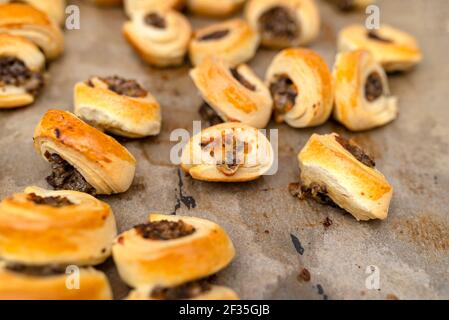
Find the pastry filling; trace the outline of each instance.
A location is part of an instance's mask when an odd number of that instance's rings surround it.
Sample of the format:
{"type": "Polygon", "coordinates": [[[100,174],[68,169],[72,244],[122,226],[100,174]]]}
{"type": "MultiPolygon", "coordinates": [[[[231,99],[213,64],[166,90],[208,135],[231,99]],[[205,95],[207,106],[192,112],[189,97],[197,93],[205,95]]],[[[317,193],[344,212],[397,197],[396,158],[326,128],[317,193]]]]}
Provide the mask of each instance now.
{"type": "Polygon", "coordinates": [[[35,204],[42,205],[48,205],[57,208],[72,205],[74,204],[66,197],[58,196],[42,197],[33,193],[31,193],[27,195],[27,200],[34,202],[35,204]]]}
{"type": "Polygon", "coordinates": [[[157,13],[149,13],[144,17],[144,21],[147,25],[160,29],[165,29],[166,27],[166,22],[165,18],[161,16],[157,13]]]}
{"type": "Polygon", "coordinates": [[[308,186],[302,185],[299,183],[291,183],[289,186],[289,190],[293,197],[297,197],[301,200],[312,199],[316,201],[321,204],[328,205],[334,207],[338,207],[332,199],[328,195],[327,187],[323,185],[319,185],[318,183],[312,183],[308,186]]]}
{"type": "Polygon", "coordinates": [[[372,72],[368,77],[365,83],[365,96],[367,100],[367,101],[372,102],[376,100],[383,95],[383,85],[381,75],[377,72],[372,72]]]}
{"type": "Polygon", "coordinates": [[[199,40],[200,41],[204,41],[217,40],[221,39],[225,37],[230,33],[229,29],[222,29],[224,30],[220,30],[209,33],[200,37],[199,40]]]}
{"type": "Polygon", "coordinates": [[[259,22],[263,38],[283,38],[289,40],[296,39],[299,35],[299,27],[297,22],[295,18],[287,8],[281,6],[277,6],[268,10],[261,15],[259,19],[259,22]]]}
{"type": "MultiPolygon", "coordinates": [[[[147,91],[141,87],[137,81],[133,80],[128,80],[118,76],[109,76],[111,77],[100,78],[108,87],[108,89],[120,95],[122,95],[137,98],[143,98],[147,96],[147,91]]],[[[86,84],[93,86],[93,85],[90,81],[86,84]]]]}
{"type": "Polygon", "coordinates": [[[193,226],[188,224],[181,220],[175,221],[161,220],[159,221],[149,222],[144,224],[136,225],[135,229],[139,235],[146,239],[157,240],[169,240],[181,238],[193,234],[196,230],[193,226]]]}
{"type": "Polygon", "coordinates": [[[168,288],[159,286],[154,288],[150,294],[150,297],[154,299],[165,300],[191,299],[196,297],[213,289],[209,282],[205,278],[200,280],[193,281],[183,284],[179,285],[175,287],[168,288]]]}
{"type": "Polygon", "coordinates": [[[45,179],[54,189],[59,190],[72,190],[86,193],[90,194],[95,195],[96,191],[84,178],[75,168],[57,154],[51,154],[47,151],[45,154],[45,156],[51,164],[52,174],[45,179]]]}
{"type": "Polygon", "coordinates": [[[61,275],[66,273],[66,266],[52,264],[46,265],[33,266],[16,263],[9,263],[5,265],[5,269],[12,272],[19,273],[30,276],[50,276],[61,275]]]}
{"type": "Polygon", "coordinates": [[[359,147],[348,140],[340,136],[336,136],[335,138],[337,142],[353,155],[356,159],[365,165],[371,168],[375,168],[375,161],[368,155],[359,147]]]}
{"type": "Polygon", "coordinates": [[[210,105],[205,102],[200,106],[199,113],[202,118],[203,119],[208,122],[210,126],[216,125],[224,122],[223,121],[222,119],[218,114],[210,105]]]}
{"type": "Polygon", "coordinates": [[[291,79],[285,74],[276,76],[275,81],[271,83],[270,87],[270,91],[273,98],[275,113],[276,116],[280,116],[285,114],[292,110],[295,104],[296,98],[298,94],[298,89],[291,79]]]}
{"type": "Polygon", "coordinates": [[[14,57],[0,57],[0,88],[9,85],[24,88],[26,91],[34,96],[36,96],[42,88],[44,84],[44,79],[42,73],[38,72],[34,72],[29,69],[22,60],[14,57]]]}
{"type": "Polygon", "coordinates": [[[330,0],[330,2],[334,3],[340,10],[345,11],[349,11],[355,9],[356,7],[354,0],[330,0]]]}
{"type": "Polygon", "coordinates": [[[230,71],[234,78],[243,85],[243,86],[252,91],[256,91],[256,87],[251,83],[242,75],[240,74],[236,68],[232,68],[230,71]]]}
{"type": "Polygon", "coordinates": [[[378,32],[374,30],[369,30],[367,33],[367,37],[370,39],[376,40],[377,41],[387,43],[392,43],[393,41],[391,39],[385,38],[381,36],[380,36],[378,32]]]}

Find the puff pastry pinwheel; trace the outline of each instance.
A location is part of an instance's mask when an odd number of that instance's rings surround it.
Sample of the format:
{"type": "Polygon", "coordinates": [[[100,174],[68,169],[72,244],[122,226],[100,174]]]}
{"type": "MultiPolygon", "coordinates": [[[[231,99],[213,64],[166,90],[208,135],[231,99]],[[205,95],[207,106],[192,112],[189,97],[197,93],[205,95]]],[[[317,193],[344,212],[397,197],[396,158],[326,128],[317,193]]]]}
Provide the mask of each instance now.
{"type": "Polygon", "coordinates": [[[127,40],[141,57],[149,64],[160,67],[176,66],[183,63],[191,37],[192,31],[188,19],[178,12],[170,9],[157,9],[159,10],[141,11],[132,16],[132,20],[124,24],[123,31],[124,35],[127,40]]]}
{"type": "Polygon", "coordinates": [[[181,158],[181,168],[195,179],[199,180],[215,182],[242,182],[254,180],[269,172],[274,162],[274,153],[271,145],[267,138],[260,131],[253,127],[235,122],[230,122],[213,126],[203,130],[191,138],[188,144],[184,147],[181,158]]]}
{"type": "Polygon", "coordinates": [[[296,128],[300,128],[316,126],[323,124],[329,117],[331,113],[333,104],[334,93],[331,73],[325,62],[318,54],[311,50],[307,49],[292,48],[283,50],[276,56],[267,70],[266,81],[273,98],[275,117],[276,121],[280,122],[284,121],[291,126],[296,128]]]}
{"type": "Polygon", "coordinates": [[[194,37],[190,43],[189,50],[190,59],[193,65],[198,65],[208,56],[212,55],[221,57],[232,67],[250,60],[255,54],[259,44],[259,35],[249,26],[247,22],[241,19],[234,19],[204,27],[194,32],[194,37]]]}
{"type": "Polygon", "coordinates": [[[71,282],[69,278],[75,270],[70,267],[52,266],[54,265],[42,266],[28,266],[0,261],[0,300],[112,300],[112,294],[109,282],[105,274],[92,268],[79,268],[79,280],[71,282]]]}
{"type": "MultiPolygon", "coordinates": [[[[235,68],[230,68],[221,58],[215,57],[208,57],[199,65],[190,72],[192,78],[205,101],[202,108],[212,108],[214,118],[218,116],[225,122],[240,122],[258,128],[264,128],[270,119],[272,111],[272,101],[270,93],[266,86],[248,66],[243,64],[235,68]]],[[[203,115],[206,112],[200,111],[203,115]]]]}
{"type": "Polygon", "coordinates": [[[229,237],[221,227],[210,221],[198,218],[158,214],[150,214],[149,221],[123,233],[116,238],[112,249],[113,257],[121,277],[127,284],[133,287],[151,286],[172,287],[194,280],[200,279],[213,274],[227,266],[235,256],[235,249],[229,237]]]}
{"type": "Polygon", "coordinates": [[[358,131],[370,129],[387,124],[395,119],[398,113],[397,106],[397,98],[390,95],[388,83],[388,79],[381,65],[377,62],[369,51],[363,50],[357,50],[338,54],[334,68],[335,90],[335,95],[334,118],[343,124],[344,126],[353,131],[358,131]]]}
{"type": "Polygon", "coordinates": [[[0,5],[9,3],[14,2],[21,2],[26,3],[33,6],[41,11],[45,13],[59,25],[63,24],[65,11],[66,1],[64,0],[22,0],[18,1],[14,0],[0,0],[0,5]]]}
{"type": "Polygon", "coordinates": [[[22,36],[27,38],[36,44],[44,53],[47,59],[54,59],[62,53],[64,48],[64,41],[62,32],[56,23],[52,20],[43,12],[30,5],[24,4],[15,3],[11,4],[0,5],[0,33],[8,33],[14,35],[22,36]]]}
{"type": "Polygon", "coordinates": [[[137,138],[159,134],[161,126],[161,116],[160,105],[152,95],[144,89],[134,80],[129,80],[116,76],[109,77],[92,77],[87,81],[76,84],[74,91],[74,96],[75,114],[83,120],[99,129],[121,136],[132,138],[137,138]]]}
{"type": "Polygon", "coordinates": [[[272,48],[281,48],[295,47],[309,44],[318,36],[320,29],[320,16],[318,8],[314,0],[249,0],[246,7],[245,12],[246,17],[251,26],[260,33],[262,45],[272,48]]]}
{"type": "Polygon", "coordinates": [[[135,13],[144,12],[151,10],[158,9],[180,9],[185,5],[185,0],[128,0],[124,0],[124,6],[126,14],[131,18],[135,13]]]}
{"type": "Polygon", "coordinates": [[[330,2],[336,5],[340,10],[345,11],[349,11],[353,10],[366,8],[368,5],[376,3],[375,2],[375,0],[328,0],[328,2],[330,2]]]}
{"type": "Polygon", "coordinates": [[[38,153],[42,155],[45,160],[51,163],[52,173],[46,180],[53,188],[58,189],[79,191],[94,194],[108,194],[124,192],[129,188],[133,180],[136,164],[136,160],[128,150],[111,137],[90,126],[69,112],[58,110],[48,110],[37,126],[34,135],[34,146],[38,153]]]}
{"type": "Polygon", "coordinates": [[[336,205],[350,213],[358,220],[383,219],[387,218],[389,206],[393,191],[392,187],[381,173],[375,169],[375,163],[361,148],[337,134],[320,135],[314,133],[298,156],[300,171],[301,188],[300,192],[302,197],[311,197],[322,203],[336,205]]]}
{"type": "Polygon", "coordinates": [[[211,0],[187,0],[187,4],[189,11],[195,14],[214,17],[224,17],[230,15],[238,10],[244,4],[245,0],[223,0],[219,1],[211,0]]]}
{"type": "Polygon", "coordinates": [[[36,97],[44,85],[44,79],[45,57],[34,43],[20,36],[15,36],[4,33],[0,35],[0,109],[5,108],[13,108],[25,106],[33,103],[36,97]]]}
{"type": "Polygon", "coordinates": [[[422,54],[416,39],[412,36],[404,32],[387,25],[383,25],[377,30],[368,30],[362,25],[351,25],[341,30],[338,37],[338,47],[340,52],[351,51],[358,49],[364,49],[369,51],[373,54],[375,59],[380,63],[387,72],[407,71],[417,64],[422,61],[422,54]]]}

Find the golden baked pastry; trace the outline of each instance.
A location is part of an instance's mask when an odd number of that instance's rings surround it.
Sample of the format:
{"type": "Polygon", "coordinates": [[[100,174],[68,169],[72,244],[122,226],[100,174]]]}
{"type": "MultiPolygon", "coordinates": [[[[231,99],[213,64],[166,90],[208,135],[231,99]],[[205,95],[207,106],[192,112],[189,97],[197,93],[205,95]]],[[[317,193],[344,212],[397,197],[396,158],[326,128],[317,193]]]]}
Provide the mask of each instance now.
{"type": "Polygon", "coordinates": [[[404,32],[387,25],[382,25],[379,30],[368,30],[362,25],[351,25],[341,30],[338,37],[338,47],[340,52],[352,51],[358,49],[364,49],[370,51],[373,55],[376,61],[380,63],[387,72],[405,71],[410,69],[414,66],[422,61],[422,54],[416,39],[412,36],[404,32]]]}
{"type": "MultiPolygon", "coordinates": [[[[272,101],[270,93],[266,86],[248,66],[243,64],[231,69],[228,64],[224,62],[222,58],[214,57],[208,57],[195,68],[191,70],[190,75],[199,91],[205,102],[201,108],[211,108],[215,117],[219,116],[224,122],[240,122],[258,128],[262,128],[266,127],[270,119],[272,110],[272,101]]],[[[205,114],[201,110],[200,113],[205,114]]]]}
{"type": "Polygon", "coordinates": [[[161,112],[159,104],[149,91],[143,89],[135,80],[129,80],[115,76],[101,78],[99,77],[92,77],[86,82],[80,82],[76,84],[74,91],[74,113],[83,120],[99,129],[121,136],[132,138],[137,138],[159,134],[161,127],[161,112]]]}
{"type": "Polygon", "coordinates": [[[65,15],[66,0],[18,0],[20,1],[14,0],[0,0],[0,5],[9,3],[18,2],[25,3],[33,6],[48,15],[52,19],[60,26],[64,21],[65,15]]]}
{"type": "Polygon", "coordinates": [[[353,131],[358,131],[370,129],[387,124],[395,119],[398,113],[397,106],[397,98],[390,95],[388,79],[381,65],[377,62],[369,51],[361,50],[347,52],[338,54],[334,68],[335,94],[335,98],[334,117],[346,127],[353,131]]]}
{"type": "Polygon", "coordinates": [[[283,48],[294,47],[306,45],[316,39],[320,30],[320,16],[318,8],[314,0],[249,0],[246,6],[245,13],[247,20],[254,30],[258,30],[261,37],[261,44],[267,47],[281,49],[283,48]]]}
{"type": "Polygon", "coordinates": [[[43,12],[30,5],[24,4],[15,3],[11,4],[0,5],[0,34],[5,32],[14,35],[22,36],[27,38],[36,44],[44,53],[47,59],[53,59],[59,56],[63,51],[64,41],[62,32],[55,22],[52,20],[43,12]]]}
{"type": "Polygon", "coordinates": [[[234,246],[225,231],[215,223],[199,218],[158,214],[152,213],[149,217],[149,222],[137,226],[123,233],[116,238],[112,248],[114,260],[123,281],[132,287],[155,286],[170,287],[211,275],[226,267],[231,261],[235,254],[234,246]]]}
{"type": "Polygon", "coordinates": [[[50,191],[36,187],[27,187],[23,193],[17,193],[3,200],[0,204],[0,258],[11,262],[37,266],[54,264],[55,265],[95,265],[104,262],[111,253],[112,242],[117,233],[115,219],[109,205],[85,193],[73,191],[50,191]]]}
{"type": "Polygon", "coordinates": [[[190,43],[189,50],[190,59],[193,65],[198,65],[208,56],[213,55],[221,57],[232,67],[245,62],[254,57],[259,44],[259,35],[249,26],[247,22],[241,19],[234,19],[218,23],[199,29],[194,32],[194,37],[190,43]]]}
{"type": "Polygon", "coordinates": [[[219,1],[211,0],[187,0],[187,4],[189,11],[195,14],[206,16],[215,17],[223,17],[228,16],[232,14],[241,8],[245,1],[246,0],[223,0],[219,1]]]}
{"type": "Polygon", "coordinates": [[[301,191],[305,197],[310,196],[321,202],[329,204],[335,204],[353,215],[357,220],[386,219],[393,191],[392,187],[381,173],[374,168],[375,162],[367,155],[358,146],[334,133],[326,135],[313,134],[298,156],[300,171],[301,191]]]}
{"type": "Polygon", "coordinates": [[[32,42],[23,37],[10,35],[2,32],[0,35],[0,109],[5,108],[13,108],[25,106],[33,103],[42,88],[44,84],[44,78],[45,58],[37,46],[32,42]]]}
{"type": "Polygon", "coordinates": [[[266,75],[266,83],[270,90],[273,100],[276,121],[280,122],[284,121],[291,126],[296,128],[300,128],[316,126],[323,124],[329,117],[331,113],[333,104],[334,93],[331,73],[325,62],[318,54],[311,50],[307,49],[292,48],[281,51],[274,59],[268,69],[266,75]]]}
{"type": "Polygon", "coordinates": [[[124,0],[124,6],[126,14],[131,17],[136,13],[142,12],[146,12],[150,10],[159,9],[181,9],[185,4],[185,0],[124,0]]]}
{"type": "Polygon", "coordinates": [[[183,63],[192,34],[192,30],[188,19],[178,12],[170,9],[154,9],[147,11],[140,11],[134,14],[131,21],[125,23],[123,29],[124,36],[143,60],[152,65],[159,67],[177,66],[183,63]]]}
{"type": "Polygon", "coordinates": [[[108,194],[124,192],[129,188],[133,180],[136,164],[136,160],[128,150],[111,137],[90,126],[69,112],[58,110],[48,110],[35,129],[34,138],[34,146],[39,154],[52,165],[52,173],[46,181],[56,189],[65,189],[79,191],[94,194],[108,194]]]}

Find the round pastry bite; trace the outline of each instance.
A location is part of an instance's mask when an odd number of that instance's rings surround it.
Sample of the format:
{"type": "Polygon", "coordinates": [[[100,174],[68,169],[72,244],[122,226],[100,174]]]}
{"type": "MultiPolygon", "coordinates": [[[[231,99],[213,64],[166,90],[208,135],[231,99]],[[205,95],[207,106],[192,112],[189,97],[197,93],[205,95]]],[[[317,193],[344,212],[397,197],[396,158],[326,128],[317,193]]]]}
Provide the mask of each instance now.
{"type": "Polygon", "coordinates": [[[36,44],[44,53],[47,59],[54,59],[62,53],[64,48],[64,41],[62,32],[55,22],[52,20],[43,12],[30,5],[24,4],[14,3],[12,4],[0,5],[0,33],[8,33],[14,35],[22,36],[27,38],[36,44]]]}
{"type": "Polygon", "coordinates": [[[74,113],[83,120],[101,130],[120,136],[131,138],[139,138],[159,134],[161,127],[161,114],[160,105],[152,95],[144,89],[134,80],[129,80],[115,76],[109,77],[92,77],[88,81],[77,83],[74,90],[74,113]]]}
{"type": "Polygon", "coordinates": [[[134,14],[131,21],[125,23],[123,29],[124,36],[145,62],[158,67],[164,67],[181,65],[184,61],[192,33],[191,27],[188,19],[178,12],[170,9],[157,9],[159,10],[141,11],[134,14]]]}
{"type": "Polygon", "coordinates": [[[195,31],[194,37],[190,43],[189,50],[190,60],[194,66],[198,65],[207,57],[212,55],[221,57],[232,67],[245,62],[254,57],[259,44],[259,37],[255,31],[249,26],[247,22],[241,19],[234,19],[208,26],[195,31]]]}
{"type": "Polygon", "coordinates": [[[85,193],[65,190],[61,191],[51,191],[35,187],[27,187],[24,192],[15,194],[3,200],[0,204],[0,258],[8,261],[32,266],[55,265],[94,265],[102,263],[110,256],[112,242],[117,233],[115,219],[109,205],[85,193]]]}
{"type": "Polygon", "coordinates": [[[60,26],[64,21],[65,15],[66,0],[18,0],[20,1],[14,0],[0,0],[0,4],[4,4],[16,2],[20,2],[28,4],[33,6],[48,15],[52,19],[60,26]]]}
{"type": "Polygon", "coordinates": [[[127,15],[131,17],[136,13],[147,12],[151,10],[160,9],[181,9],[185,4],[185,0],[124,0],[124,8],[127,15]]]}
{"type": "Polygon", "coordinates": [[[1,33],[0,38],[0,108],[13,108],[25,106],[33,103],[44,85],[44,81],[45,57],[34,43],[22,37],[1,33]]]}
{"type": "Polygon", "coordinates": [[[54,265],[34,267],[0,261],[0,300],[112,300],[112,294],[109,282],[105,274],[92,268],[79,268],[79,277],[71,283],[69,278],[71,275],[75,276],[73,267],[53,266],[54,265]]]}
{"type": "Polygon", "coordinates": [[[231,69],[228,64],[221,58],[211,56],[207,58],[195,68],[191,70],[190,75],[199,91],[205,102],[200,110],[200,114],[213,124],[216,124],[214,119],[218,117],[223,121],[228,122],[240,122],[258,128],[262,128],[266,127],[270,119],[273,104],[270,93],[266,86],[248,66],[243,64],[231,69]]]}
{"type": "Polygon", "coordinates": [[[113,138],[90,126],[69,112],[58,110],[48,110],[37,126],[33,137],[35,149],[42,157],[51,164],[52,174],[45,179],[54,188],[60,190],[71,190],[84,192],[92,194],[110,194],[124,192],[130,187],[135,173],[136,161],[131,153],[113,138]]]}
{"type": "Polygon", "coordinates": [[[327,1],[334,4],[342,11],[350,11],[354,10],[363,9],[370,5],[375,3],[375,0],[329,0],[327,1]]]}
{"type": "Polygon", "coordinates": [[[187,0],[187,4],[189,11],[195,14],[206,16],[215,17],[223,17],[228,16],[232,14],[241,8],[245,1],[246,0],[223,0],[219,1],[211,0],[187,0]]]}
{"type": "Polygon", "coordinates": [[[417,64],[422,61],[422,54],[418,44],[414,37],[404,32],[387,25],[382,25],[380,29],[376,30],[368,30],[362,25],[351,25],[341,30],[338,37],[338,47],[340,52],[352,51],[359,49],[364,49],[370,51],[373,55],[376,61],[380,63],[387,72],[407,71],[417,64]]]}
{"type": "Polygon", "coordinates": [[[254,180],[267,173],[271,168],[274,162],[274,152],[270,143],[266,137],[258,130],[250,126],[235,122],[230,122],[213,126],[203,130],[190,139],[189,143],[183,148],[181,159],[181,168],[195,179],[199,180],[215,182],[242,182],[254,180]]]}
{"type": "Polygon", "coordinates": [[[299,198],[311,197],[321,203],[339,206],[351,214],[358,220],[383,219],[387,218],[389,206],[393,191],[392,187],[381,173],[375,169],[375,163],[360,147],[332,132],[332,134],[322,135],[313,134],[298,156],[300,171],[300,187],[299,198]]]}
{"type": "Polygon", "coordinates": [[[330,71],[325,62],[318,54],[311,50],[295,48],[282,50],[274,59],[268,69],[266,75],[266,83],[269,88],[273,99],[275,118],[277,122],[285,122],[291,126],[297,128],[302,128],[316,126],[323,124],[329,117],[332,110],[334,95],[332,76],[330,71]]]}
{"type": "Polygon", "coordinates": [[[123,281],[132,287],[151,286],[171,287],[214,274],[228,265],[235,255],[235,249],[227,233],[218,225],[210,221],[198,218],[158,214],[154,213],[149,215],[149,221],[123,233],[116,238],[112,249],[114,260],[123,281]]]}
{"type": "Polygon", "coordinates": [[[348,130],[357,131],[366,130],[387,124],[395,119],[398,113],[397,102],[397,98],[390,95],[388,79],[381,65],[376,61],[371,53],[365,50],[357,50],[338,54],[334,68],[335,95],[334,118],[344,125],[348,130]]]}
{"type": "Polygon", "coordinates": [[[245,13],[247,20],[254,30],[258,30],[261,37],[261,42],[263,46],[280,49],[285,48],[306,45],[316,39],[320,30],[320,16],[318,8],[314,0],[249,0],[246,6],[245,13]]]}

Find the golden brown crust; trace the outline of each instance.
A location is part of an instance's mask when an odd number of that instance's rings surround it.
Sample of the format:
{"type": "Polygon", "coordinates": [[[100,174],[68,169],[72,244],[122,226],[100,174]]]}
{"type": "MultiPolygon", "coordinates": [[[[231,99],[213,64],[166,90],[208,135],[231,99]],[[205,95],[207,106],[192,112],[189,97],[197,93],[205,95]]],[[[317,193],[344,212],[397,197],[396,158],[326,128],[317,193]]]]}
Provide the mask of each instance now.
{"type": "Polygon", "coordinates": [[[142,12],[155,9],[163,9],[161,10],[170,9],[180,9],[184,7],[186,0],[162,0],[164,1],[158,0],[124,0],[124,6],[126,14],[131,17],[136,13],[142,12]]]}
{"type": "Polygon", "coordinates": [[[189,11],[195,14],[204,16],[217,17],[224,17],[228,16],[232,14],[241,8],[245,1],[246,0],[224,0],[220,1],[210,0],[188,0],[187,4],[189,11]]]}
{"type": "MultiPolygon", "coordinates": [[[[52,19],[60,26],[64,21],[65,15],[66,0],[22,0],[20,1],[33,6],[46,14],[52,19]]],[[[6,0],[6,2],[13,2],[13,0],[6,0]]]]}
{"type": "MultiPolygon", "coordinates": [[[[185,300],[238,300],[239,298],[237,294],[231,289],[223,286],[211,285],[211,289],[208,291],[197,296],[193,298],[187,299],[185,300]]],[[[131,291],[126,300],[159,300],[151,297],[151,293],[154,287],[145,287],[141,287],[135,290],[131,291]]]]}

